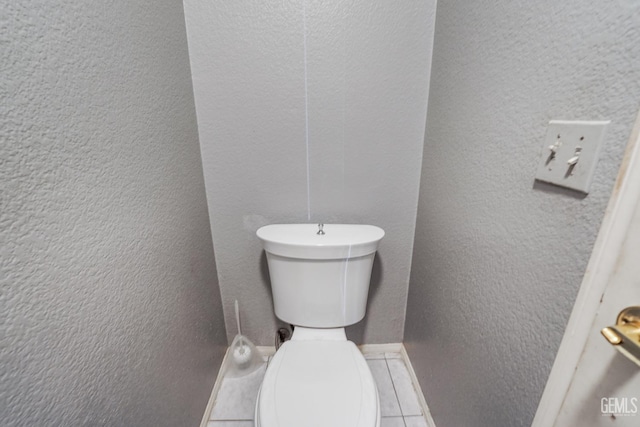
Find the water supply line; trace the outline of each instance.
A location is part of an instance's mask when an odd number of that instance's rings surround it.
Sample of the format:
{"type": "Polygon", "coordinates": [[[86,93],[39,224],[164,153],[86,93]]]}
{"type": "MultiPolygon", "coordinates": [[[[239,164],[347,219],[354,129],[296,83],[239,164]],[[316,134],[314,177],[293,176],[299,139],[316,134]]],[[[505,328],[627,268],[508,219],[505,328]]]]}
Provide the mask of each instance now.
{"type": "Polygon", "coordinates": [[[276,351],[279,349],[282,344],[290,338],[291,334],[291,332],[286,328],[280,328],[276,331],[275,342],[275,347],[276,351]]]}

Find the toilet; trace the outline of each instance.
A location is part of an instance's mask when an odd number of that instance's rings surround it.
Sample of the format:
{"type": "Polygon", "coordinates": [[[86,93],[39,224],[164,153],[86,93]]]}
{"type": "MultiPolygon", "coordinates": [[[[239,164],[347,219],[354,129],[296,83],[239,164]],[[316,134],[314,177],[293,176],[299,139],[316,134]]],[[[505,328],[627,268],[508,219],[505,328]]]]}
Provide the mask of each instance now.
{"type": "Polygon", "coordinates": [[[279,319],[294,326],[292,337],[279,348],[269,364],[259,391],[255,412],[255,427],[380,427],[380,413],[378,392],[370,370],[363,356],[353,342],[347,340],[344,327],[357,323],[364,318],[373,262],[379,241],[384,237],[384,231],[379,227],[368,225],[338,224],[275,224],[261,227],[256,233],[265,251],[270,275],[275,314],[279,319]]]}

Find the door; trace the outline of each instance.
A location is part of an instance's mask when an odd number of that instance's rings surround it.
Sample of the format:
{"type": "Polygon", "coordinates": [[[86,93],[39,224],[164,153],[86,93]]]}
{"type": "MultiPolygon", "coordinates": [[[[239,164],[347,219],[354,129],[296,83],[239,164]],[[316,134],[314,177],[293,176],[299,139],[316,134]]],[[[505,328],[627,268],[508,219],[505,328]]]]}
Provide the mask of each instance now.
{"type": "Polygon", "coordinates": [[[561,345],[535,417],[532,427],[612,426],[623,427],[640,427],[640,366],[618,351],[600,332],[603,328],[616,325],[618,314],[628,306],[640,306],[640,117],[639,113],[614,190],[561,345]]]}
{"type": "Polygon", "coordinates": [[[608,326],[615,325],[618,314],[622,309],[630,305],[640,305],[640,203],[636,205],[631,225],[619,255],[616,269],[610,280],[602,297],[602,302],[593,323],[590,335],[555,423],[555,427],[578,426],[598,426],[635,427],[640,426],[640,367],[619,352],[600,334],[600,330],[608,326]]]}

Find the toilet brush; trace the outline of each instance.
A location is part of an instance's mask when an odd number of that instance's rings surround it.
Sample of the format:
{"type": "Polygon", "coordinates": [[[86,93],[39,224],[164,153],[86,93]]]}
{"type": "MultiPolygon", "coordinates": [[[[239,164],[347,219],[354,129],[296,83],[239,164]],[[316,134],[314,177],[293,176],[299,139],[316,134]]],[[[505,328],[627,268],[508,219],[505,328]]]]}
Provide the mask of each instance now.
{"type": "Polygon", "coordinates": [[[231,345],[230,352],[230,365],[227,372],[227,376],[234,377],[240,377],[248,374],[260,367],[263,362],[262,358],[256,348],[251,341],[242,334],[240,322],[239,305],[237,299],[234,304],[235,308],[236,321],[238,329],[238,333],[235,337],[231,345]]]}

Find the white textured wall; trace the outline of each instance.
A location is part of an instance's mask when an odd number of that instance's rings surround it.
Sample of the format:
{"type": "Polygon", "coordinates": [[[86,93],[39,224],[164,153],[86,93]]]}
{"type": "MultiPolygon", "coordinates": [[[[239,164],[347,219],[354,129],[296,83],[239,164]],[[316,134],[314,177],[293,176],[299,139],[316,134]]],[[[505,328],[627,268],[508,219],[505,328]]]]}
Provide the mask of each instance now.
{"type": "Polygon", "coordinates": [[[349,336],[359,342],[399,342],[402,338],[417,201],[427,99],[435,2],[289,0],[265,2],[231,0],[225,1],[185,0],[185,10],[201,146],[213,238],[229,337],[236,333],[232,307],[235,299],[240,300],[245,333],[259,343],[272,345],[276,326],[264,256],[254,231],[263,224],[288,222],[367,223],[383,227],[387,234],[380,247],[374,271],[366,321],[350,329],[349,336]]]}
{"type": "Polygon", "coordinates": [[[640,101],[640,10],[638,2],[558,1],[514,2],[510,1],[474,2],[446,0],[438,3],[432,74],[419,203],[406,321],[405,342],[438,427],[530,426],[585,269],[640,101]],[[534,186],[534,174],[549,119],[612,120],[590,194],[584,199],[542,184],[534,186]]]}
{"type": "Polygon", "coordinates": [[[174,1],[97,2],[51,1],[4,2],[0,31],[2,35],[0,161],[0,423],[4,426],[197,426],[201,418],[226,344],[205,198],[182,6],[174,1]]]}

